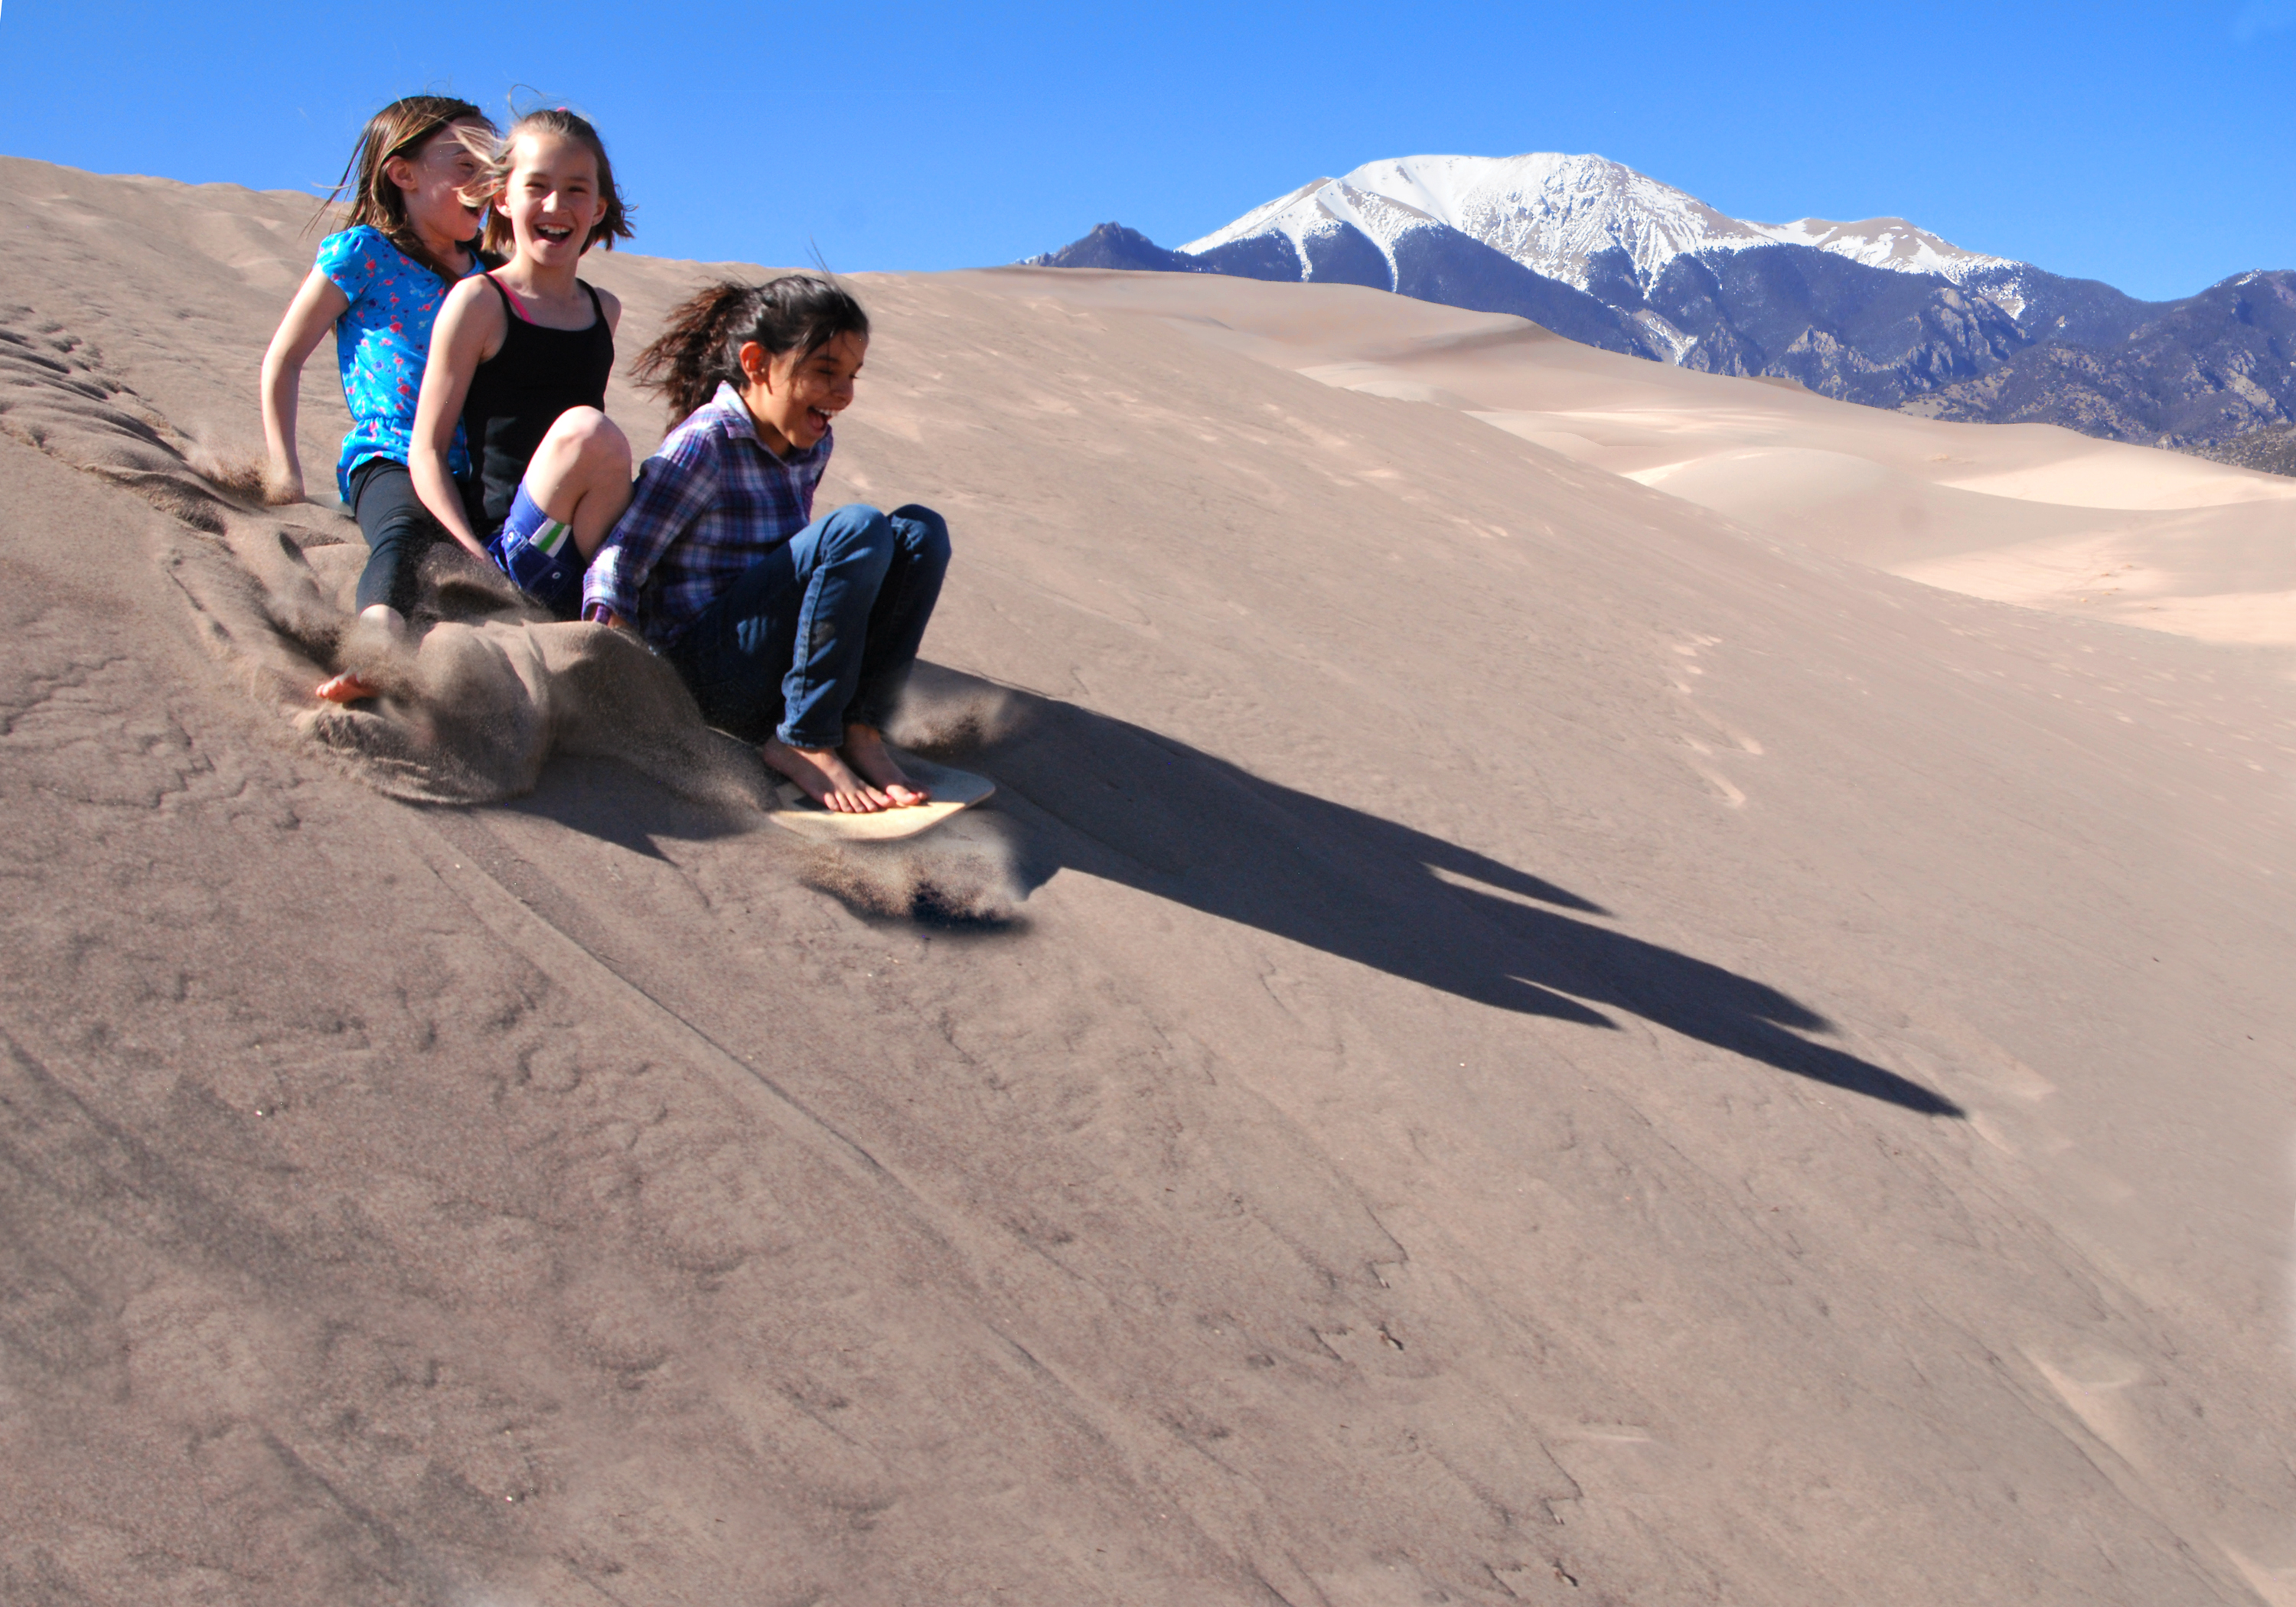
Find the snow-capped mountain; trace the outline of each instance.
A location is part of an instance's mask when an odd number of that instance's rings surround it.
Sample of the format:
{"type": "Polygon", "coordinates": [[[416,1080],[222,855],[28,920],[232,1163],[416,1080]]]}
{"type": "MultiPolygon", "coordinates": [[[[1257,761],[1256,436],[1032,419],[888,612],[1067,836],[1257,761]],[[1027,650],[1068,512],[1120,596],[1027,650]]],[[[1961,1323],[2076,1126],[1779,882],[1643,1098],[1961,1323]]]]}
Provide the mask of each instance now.
{"type": "Polygon", "coordinates": [[[1811,218],[1774,225],[1732,218],[1684,192],[1598,155],[1531,153],[1514,157],[1420,156],[1372,161],[1337,179],[1317,179],[1178,249],[1197,257],[1259,235],[1278,233],[1309,259],[1308,242],[1350,225],[1383,244],[1415,223],[1439,222],[1496,250],[1529,269],[1584,291],[1595,288],[1590,265],[1618,252],[1645,292],[1677,257],[1787,244],[1805,246],[1892,271],[1933,275],[1960,285],[1975,277],[1998,284],[2025,265],[1959,248],[1898,217],[1880,217],[1849,223],[1811,218]]]}
{"type": "Polygon", "coordinates": [[[2109,437],[2202,450],[2266,425],[2296,424],[2296,276],[2233,282],[2177,303],[2142,303],[2108,286],[1963,248],[1898,217],[1763,223],[1732,217],[1685,193],[1600,156],[1534,153],[1513,157],[1422,156],[1382,160],[1300,187],[1172,251],[1111,222],[1031,265],[1175,271],[1359,285],[1480,311],[1514,314],[1585,343],[1712,373],[1783,376],[1837,398],[1959,418],[2038,419],[2109,437]]]}

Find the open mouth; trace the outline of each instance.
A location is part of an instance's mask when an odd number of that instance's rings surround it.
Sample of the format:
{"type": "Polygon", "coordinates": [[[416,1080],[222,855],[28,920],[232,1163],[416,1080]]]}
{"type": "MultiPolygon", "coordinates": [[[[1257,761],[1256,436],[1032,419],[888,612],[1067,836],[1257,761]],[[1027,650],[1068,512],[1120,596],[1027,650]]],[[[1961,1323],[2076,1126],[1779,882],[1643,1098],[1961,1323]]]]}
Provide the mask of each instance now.
{"type": "Polygon", "coordinates": [[[573,231],[570,226],[536,225],[535,233],[538,238],[554,243],[562,242],[570,238],[573,231]]]}
{"type": "Polygon", "coordinates": [[[809,423],[816,434],[826,433],[831,427],[832,414],[817,407],[809,407],[807,411],[807,416],[809,423]]]}

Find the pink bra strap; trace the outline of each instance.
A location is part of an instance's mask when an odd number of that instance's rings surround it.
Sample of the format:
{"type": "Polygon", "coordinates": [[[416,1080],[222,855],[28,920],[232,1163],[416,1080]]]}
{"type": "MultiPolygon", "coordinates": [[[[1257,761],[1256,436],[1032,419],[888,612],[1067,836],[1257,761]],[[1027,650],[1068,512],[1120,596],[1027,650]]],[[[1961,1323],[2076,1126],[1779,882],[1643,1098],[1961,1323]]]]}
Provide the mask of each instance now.
{"type": "Polygon", "coordinates": [[[518,297],[496,278],[492,271],[488,271],[485,275],[503,297],[506,307],[520,322],[531,323],[518,297]]]}

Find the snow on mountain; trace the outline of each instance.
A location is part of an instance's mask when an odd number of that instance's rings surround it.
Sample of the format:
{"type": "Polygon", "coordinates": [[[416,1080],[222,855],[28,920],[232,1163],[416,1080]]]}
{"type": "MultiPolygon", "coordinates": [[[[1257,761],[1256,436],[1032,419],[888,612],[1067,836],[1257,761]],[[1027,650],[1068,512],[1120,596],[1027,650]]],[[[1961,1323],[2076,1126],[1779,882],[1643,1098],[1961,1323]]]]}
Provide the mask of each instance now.
{"type": "Polygon", "coordinates": [[[1984,292],[2020,311],[2015,271],[2023,265],[1963,250],[1898,217],[1846,223],[1811,218],[1775,225],[1732,218],[1683,192],[1597,155],[1531,153],[1513,157],[1420,156],[1369,162],[1338,179],[1320,178],[1179,249],[1198,255],[1234,241],[1275,232],[1294,242],[1352,224],[1389,250],[1399,230],[1431,219],[1456,228],[1537,272],[1583,290],[1589,287],[1588,261],[1613,250],[1625,253],[1636,279],[1646,290],[1676,256],[1742,250],[1777,243],[1808,246],[1886,269],[1940,275],[1958,284],[1979,279],[1984,292]]]}
{"type": "Polygon", "coordinates": [[[1357,188],[1342,180],[1320,178],[1256,209],[1214,234],[1179,249],[1198,256],[1231,241],[1276,233],[1290,240],[1303,263],[1313,263],[1321,254],[1311,250],[1310,242],[1352,226],[1368,237],[1388,258],[1390,274],[1395,270],[1395,242],[1407,230],[1446,221],[1404,200],[1357,188]]]}
{"type": "Polygon", "coordinates": [[[1936,274],[1958,283],[1978,269],[2010,266],[2008,260],[1966,250],[1898,217],[1879,217],[1848,223],[1806,217],[1786,225],[1751,225],[1771,239],[1785,243],[1809,245],[1874,266],[1902,271],[1936,274]]]}

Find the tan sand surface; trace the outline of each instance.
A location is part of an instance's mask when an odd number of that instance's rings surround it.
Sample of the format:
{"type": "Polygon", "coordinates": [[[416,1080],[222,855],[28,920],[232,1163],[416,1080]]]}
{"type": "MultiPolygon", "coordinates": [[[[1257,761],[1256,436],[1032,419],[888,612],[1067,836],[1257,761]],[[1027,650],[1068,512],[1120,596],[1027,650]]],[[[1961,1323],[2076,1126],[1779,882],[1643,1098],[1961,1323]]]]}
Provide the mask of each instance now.
{"type": "MultiPolygon", "coordinates": [[[[311,248],[298,199],[0,162],[0,1602],[37,1603],[2296,1603],[2291,1266],[2294,685],[2263,595],[2291,586],[2255,519],[2284,512],[2278,482],[2063,436],[1858,414],[1789,389],[1622,364],[1498,321],[1347,288],[1037,272],[863,278],[879,330],[826,494],[941,507],[958,553],[901,737],[998,783],[995,799],[913,844],[834,850],[764,825],[755,756],[702,728],[656,660],[592,627],[542,625],[480,572],[439,562],[412,660],[344,635],[358,537],[331,505],[264,510],[234,490],[263,343],[311,248]],[[2018,560],[1996,530],[1904,532],[1907,496],[1945,525],[2029,507],[2034,540],[2169,553],[2258,611],[2241,642],[1960,594],[1885,570],[2018,560]],[[372,711],[314,708],[322,669],[364,654],[391,691],[372,711]],[[1628,478],[1678,463],[1742,508],[1628,478]],[[1791,452],[1773,500],[1729,458],[1791,452]],[[2120,498],[2081,525],[2065,480],[2120,498]]],[[[592,270],[627,300],[626,357],[701,268],[618,254],[592,270]]],[[[305,462],[331,463],[340,415],[324,349],[305,377],[305,462]]],[[[660,422],[617,385],[642,447],[660,422]]]]}

